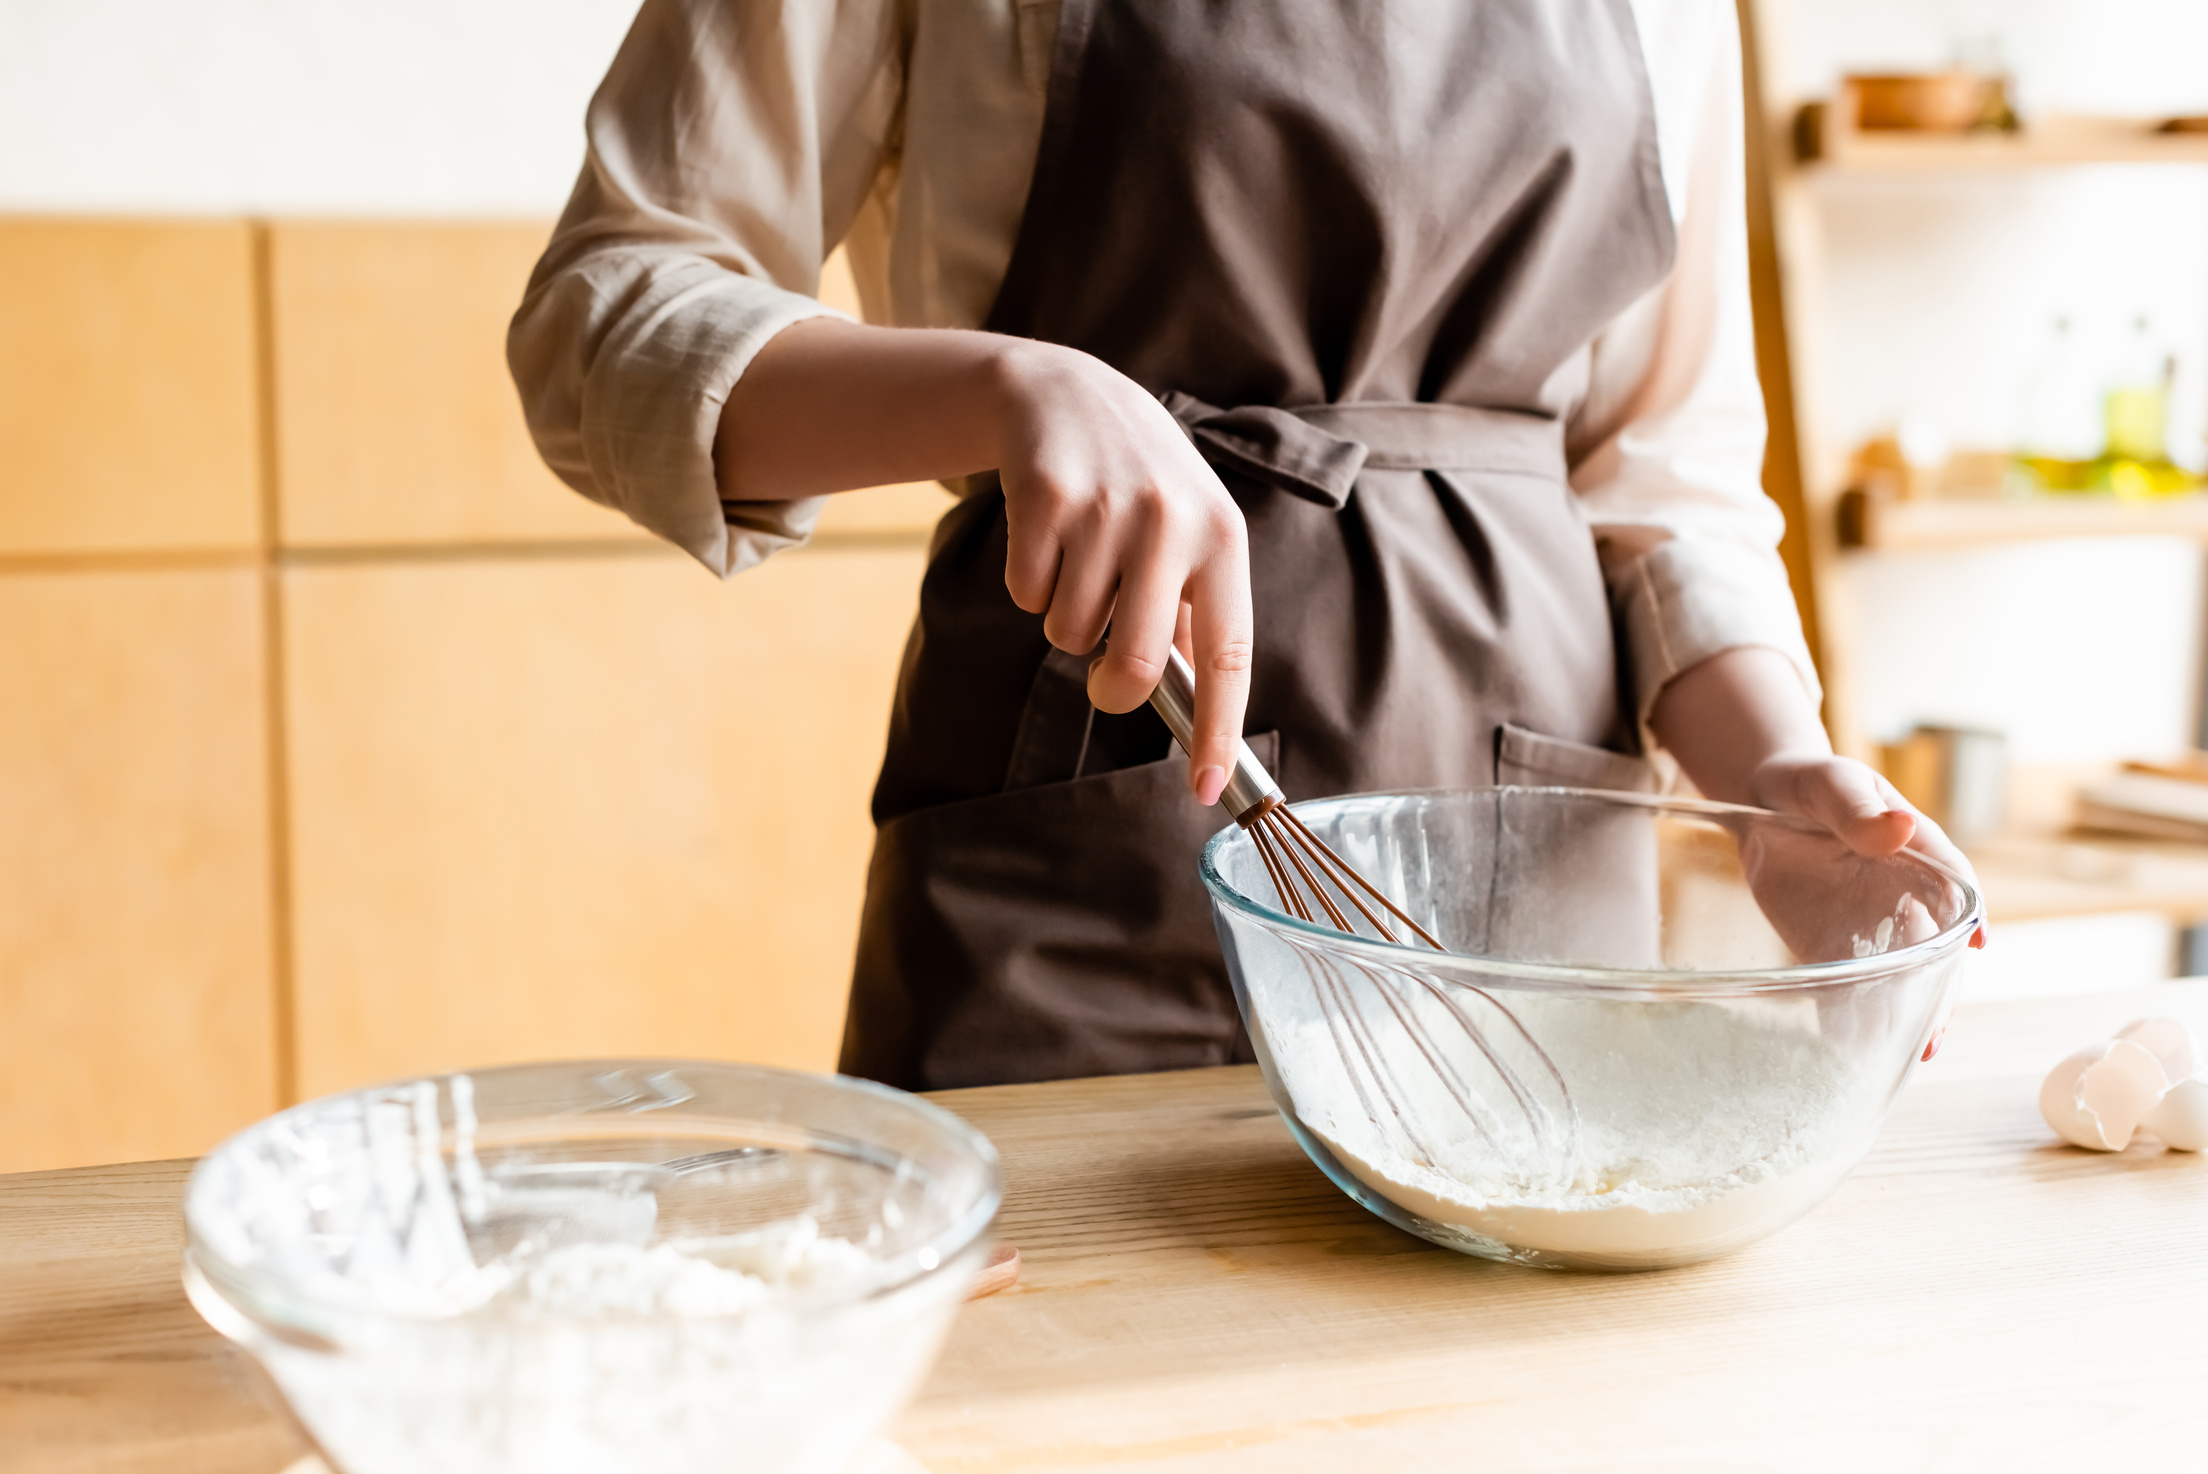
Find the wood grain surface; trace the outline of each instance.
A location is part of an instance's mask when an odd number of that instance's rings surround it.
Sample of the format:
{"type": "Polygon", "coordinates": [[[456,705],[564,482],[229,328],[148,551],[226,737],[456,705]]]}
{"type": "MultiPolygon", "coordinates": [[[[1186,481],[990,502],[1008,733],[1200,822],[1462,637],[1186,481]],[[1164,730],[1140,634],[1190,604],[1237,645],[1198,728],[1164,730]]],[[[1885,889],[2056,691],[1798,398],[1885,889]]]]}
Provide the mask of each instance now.
{"type": "MultiPolygon", "coordinates": [[[[1960,1010],[1942,1056],[1911,1085],[1868,1162],[1833,1198],[1784,1233],[1716,1264],[1611,1278],[1498,1267],[1428,1247],[1363,1214],[1301,1158],[1249,1068],[948,1093],[937,1098],[987,1130],[1004,1154],[1009,1192],[1000,1231],[1023,1250],[1019,1284],[967,1308],[930,1383],[892,1433],[933,1474],[1135,1468],[1189,1474],[1250,1470],[2100,1470],[2151,1457],[2159,1467],[2197,1467],[2208,1360],[2208,1161],[2141,1141],[2119,1155],[2058,1146],[2035,1112],[2038,1075],[2056,1059],[2140,1013],[2171,1013],[2208,1027],[2208,983],[1960,1010]]],[[[169,1163],[0,1178],[0,1467],[12,1473],[274,1474],[302,1452],[236,1357],[182,1303],[175,1201],[187,1163],[169,1163]]]]}

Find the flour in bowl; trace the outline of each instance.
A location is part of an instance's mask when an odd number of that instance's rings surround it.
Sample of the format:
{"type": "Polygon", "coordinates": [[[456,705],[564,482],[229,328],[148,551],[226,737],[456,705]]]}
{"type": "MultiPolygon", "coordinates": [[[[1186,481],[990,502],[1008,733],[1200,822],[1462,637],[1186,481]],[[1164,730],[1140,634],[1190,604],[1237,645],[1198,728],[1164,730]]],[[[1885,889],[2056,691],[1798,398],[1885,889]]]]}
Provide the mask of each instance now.
{"type": "MultiPolygon", "coordinates": [[[[1372,1035],[1386,1041],[1396,1106],[1343,1062],[1341,1020],[1311,1019],[1267,1037],[1302,1124],[1359,1184],[1413,1215],[1487,1243],[1594,1267],[1656,1267],[1712,1257],[1765,1235],[1815,1205],[1845,1177],[1862,1153],[1895,1080],[1866,1071],[1836,1023],[1809,998],[1676,1002],[1514,996],[1509,1004],[1565,1080],[1579,1119],[1575,1140],[1555,1096],[1547,1109],[1559,1128],[1545,1144],[1492,1074],[1481,1094],[1492,1110],[1479,1127],[1454,1108],[1421,1055],[1387,1032],[1398,1015],[1373,1010],[1372,1035]]],[[[1462,1051],[1454,1066],[1476,1082],[1483,1066],[1468,1037],[1428,1018],[1427,1040],[1462,1051]]],[[[1528,1049],[1512,1063],[1522,1081],[1553,1083],[1528,1049]]],[[[1506,1054],[1515,1041],[1490,1032],[1489,1043],[1506,1054]]]]}
{"type": "Polygon", "coordinates": [[[266,1363],[304,1423],[345,1468],[359,1474],[598,1474],[607,1469],[649,1469],[655,1474],[718,1474],[745,1466],[819,1474],[842,1468],[906,1394],[940,1331],[963,1280],[937,1276],[902,1297],[864,1293],[884,1272],[882,1260],[801,1217],[742,1235],[639,1242],[585,1241],[529,1250],[483,1266],[468,1309],[445,1316],[352,1326],[342,1355],[323,1355],[279,1344],[265,1350],[266,1363]],[[811,1293],[855,1287],[856,1295],[811,1293]]]}
{"type": "Polygon", "coordinates": [[[565,1245],[505,1269],[505,1285],[489,1303],[526,1315],[589,1317],[705,1317],[740,1314],[770,1302],[780,1292],[854,1282],[866,1276],[875,1262],[861,1247],[821,1235],[811,1217],[803,1217],[757,1233],[717,1239],[673,1240],[646,1247],[625,1243],[580,1243],[565,1245]]]}

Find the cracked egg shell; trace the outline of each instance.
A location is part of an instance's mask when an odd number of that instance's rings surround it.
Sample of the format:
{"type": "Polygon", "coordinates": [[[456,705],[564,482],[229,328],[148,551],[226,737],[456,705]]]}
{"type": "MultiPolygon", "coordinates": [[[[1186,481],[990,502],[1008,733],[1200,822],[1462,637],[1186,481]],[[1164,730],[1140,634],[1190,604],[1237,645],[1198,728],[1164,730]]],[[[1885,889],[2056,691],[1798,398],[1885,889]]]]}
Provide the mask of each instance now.
{"type": "Polygon", "coordinates": [[[2115,1035],[2118,1040],[2136,1044],[2155,1056],[2168,1082],[2182,1081],[2193,1075],[2198,1065],[2197,1051],[2191,1032],[2183,1022],[2177,1019],[2163,1017],[2134,1020],[2115,1035]]]}
{"type": "Polygon", "coordinates": [[[2208,1079],[2179,1080],[2140,1123],[2158,1136],[2168,1148],[2188,1152],[2208,1151],[2208,1079]]]}
{"type": "Polygon", "coordinates": [[[2119,1039],[2094,1045],[2063,1060],[2046,1077],[2039,1097],[2043,1118],[2063,1139],[2077,1146],[2103,1151],[2120,1151],[2127,1145],[2139,1123],[2167,1093],[2170,1083],[2159,1057],[2138,1043],[2119,1039]]]}

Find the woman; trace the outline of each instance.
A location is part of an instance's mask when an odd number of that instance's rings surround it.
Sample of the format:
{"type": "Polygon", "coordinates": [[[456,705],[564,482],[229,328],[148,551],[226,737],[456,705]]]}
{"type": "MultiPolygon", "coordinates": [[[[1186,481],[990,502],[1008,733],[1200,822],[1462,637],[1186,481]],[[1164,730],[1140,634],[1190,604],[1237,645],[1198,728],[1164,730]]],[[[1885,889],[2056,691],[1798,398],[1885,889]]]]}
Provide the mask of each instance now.
{"type": "Polygon", "coordinates": [[[1537,781],[1645,787],[1644,747],[1659,742],[1703,793],[1809,815],[1864,853],[1953,849],[1867,767],[1832,755],[1776,543],[1782,520],[1758,488],[1762,430],[1746,296],[1737,36],[1727,0],[670,0],[648,0],[590,111],[587,167],[513,326],[509,355],[540,446],[556,472],[729,575],[806,536],[825,493],[889,482],[966,478],[937,533],[891,722],[843,1068],[913,1088],[1200,1065],[1249,1058],[1193,867],[1241,733],[1295,798],[1366,789],[1537,781]],[[1184,765],[1144,702],[1176,637],[1198,670],[1197,740],[1184,765]],[[823,256],[847,238],[872,327],[812,301],[823,256]]]}

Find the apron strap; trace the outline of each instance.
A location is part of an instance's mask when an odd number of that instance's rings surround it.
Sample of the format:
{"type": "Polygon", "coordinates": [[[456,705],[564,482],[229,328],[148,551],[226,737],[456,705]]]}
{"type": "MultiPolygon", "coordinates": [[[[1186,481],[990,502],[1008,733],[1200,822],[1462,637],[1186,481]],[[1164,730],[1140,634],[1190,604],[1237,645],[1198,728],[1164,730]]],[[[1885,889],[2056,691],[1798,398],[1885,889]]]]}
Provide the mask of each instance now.
{"type": "Polygon", "coordinates": [[[1513,472],[1563,478],[1566,468],[1561,421],[1542,415],[1424,402],[1366,402],[1286,408],[1250,404],[1223,410],[1175,389],[1160,398],[1211,465],[1336,511],[1346,506],[1359,474],[1366,469],[1513,472]]]}

